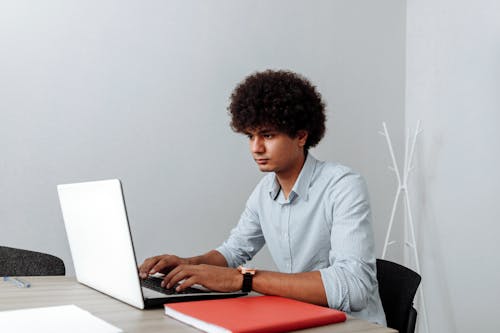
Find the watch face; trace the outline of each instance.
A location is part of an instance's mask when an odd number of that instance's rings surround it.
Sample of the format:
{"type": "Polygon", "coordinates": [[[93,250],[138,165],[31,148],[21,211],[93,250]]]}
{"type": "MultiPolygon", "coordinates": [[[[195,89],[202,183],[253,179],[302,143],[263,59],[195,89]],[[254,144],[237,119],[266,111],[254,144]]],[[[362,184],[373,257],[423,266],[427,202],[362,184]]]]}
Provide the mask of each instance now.
{"type": "Polygon", "coordinates": [[[241,274],[248,274],[246,273],[253,275],[255,275],[256,271],[256,269],[248,268],[241,266],[239,266],[238,269],[239,270],[241,274]]]}

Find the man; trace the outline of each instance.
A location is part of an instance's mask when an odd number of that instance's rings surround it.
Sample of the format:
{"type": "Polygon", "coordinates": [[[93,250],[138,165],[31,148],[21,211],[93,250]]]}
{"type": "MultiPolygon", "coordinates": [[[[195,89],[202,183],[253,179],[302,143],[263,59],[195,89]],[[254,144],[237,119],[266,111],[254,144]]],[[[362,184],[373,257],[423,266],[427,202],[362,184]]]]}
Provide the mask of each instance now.
{"type": "Polygon", "coordinates": [[[179,291],[196,283],[217,291],[253,290],[262,294],[277,295],[338,309],[367,320],[385,325],[385,317],[378,291],[371,216],[367,189],[362,178],[345,166],[318,161],[307,151],[320,141],[325,131],[325,107],[320,95],[307,79],[288,71],[268,71],[252,74],[238,85],[232,95],[229,108],[232,130],[248,135],[252,155],[260,170],[269,173],[258,184],[249,198],[239,222],[225,242],[218,248],[196,257],[184,258],[167,254],[146,259],[139,269],[141,278],[159,272],[166,274],[162,284],[169,289],[180,281],[179,291]],[[247,271],[239,266],[253,257],[266,243],[280,272],[256,270],[247,271]]]}

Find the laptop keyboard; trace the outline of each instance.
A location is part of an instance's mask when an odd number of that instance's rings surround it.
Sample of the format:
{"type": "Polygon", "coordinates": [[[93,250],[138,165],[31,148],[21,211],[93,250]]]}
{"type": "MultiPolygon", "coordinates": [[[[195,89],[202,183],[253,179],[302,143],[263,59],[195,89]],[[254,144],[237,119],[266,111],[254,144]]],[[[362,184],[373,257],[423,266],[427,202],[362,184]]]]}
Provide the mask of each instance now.
{"type": "Polygon", "coordinates": [[[208,291],[204,291],[199,289],[189,287],[184,290],[180,292],[178,292],[174,289],[178,286],[178,284],[176,285],[172,288],[166,289],[168,288],[161,287],[162,278],[154,277],[151,276],[143,280],[141,278],[141,284],[142,286],[153,290],[167,295],[184,294],[202,293],[206,293],[208,291]]]}

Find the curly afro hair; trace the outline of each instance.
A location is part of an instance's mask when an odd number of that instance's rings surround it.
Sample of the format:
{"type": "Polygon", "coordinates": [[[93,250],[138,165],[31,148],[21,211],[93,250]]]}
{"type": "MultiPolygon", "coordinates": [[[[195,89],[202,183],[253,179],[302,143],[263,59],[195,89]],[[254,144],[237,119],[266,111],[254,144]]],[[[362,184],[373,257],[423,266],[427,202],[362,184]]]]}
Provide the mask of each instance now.
{"type": "Polygon", "coordinates": [[[235,132],[244,133],[265,127],[284,133],[293,138],[297,136],[299,130],[304,130],[308,132],[308,138],[304,147],[306,151],[318,144],[325,134],[325,105],[315,87],[304,77],[290,71],[281,70],[277,71],[267,70],[255,73],[247,77],[236,87],[231,96],[228,110],[231,116],[231,127],[235,132]]]}

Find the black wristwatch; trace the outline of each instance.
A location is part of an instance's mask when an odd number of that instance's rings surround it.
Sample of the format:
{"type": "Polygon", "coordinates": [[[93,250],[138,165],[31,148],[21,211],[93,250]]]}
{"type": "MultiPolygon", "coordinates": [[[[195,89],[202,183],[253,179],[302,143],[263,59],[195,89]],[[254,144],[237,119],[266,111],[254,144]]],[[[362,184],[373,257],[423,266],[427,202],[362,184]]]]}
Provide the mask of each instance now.
{"type": "Polygon", "coordinates": [[[243,280],[242,289],[240,289],[244,292],[251,292],[252,290],[252,286],[253,278],[256,273],[256,271],[257,270],[240,266],[239,265],[238,270],[243,276],[243,280]]]}

